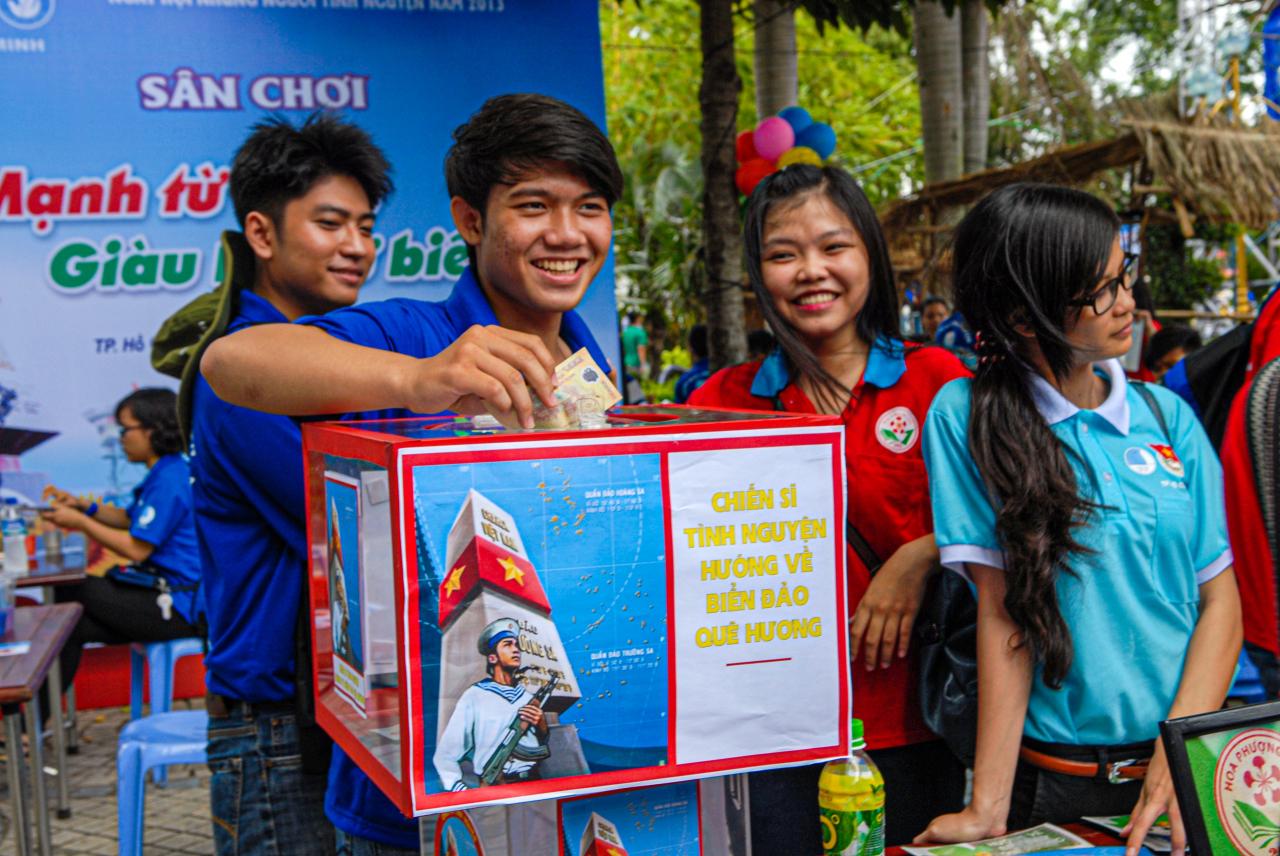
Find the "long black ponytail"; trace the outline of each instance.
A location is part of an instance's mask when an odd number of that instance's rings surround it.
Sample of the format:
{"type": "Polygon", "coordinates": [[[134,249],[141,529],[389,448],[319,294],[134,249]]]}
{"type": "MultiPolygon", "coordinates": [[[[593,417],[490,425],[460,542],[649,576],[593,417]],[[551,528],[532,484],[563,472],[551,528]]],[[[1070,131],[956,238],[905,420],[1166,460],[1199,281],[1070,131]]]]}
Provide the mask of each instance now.
{"type": "Polygon", "coordinates": [[[1045,684],[1058,689],[1073,660],[1073,641],[1060,609],[1055,585],[1059,572],[1069,571],[1070,554],[1086,551],[1073,534],[1097,508],[1080,494],[1068,454],[1038,410],[1032,397],[1026,353],[1031,336],[1053,375],[1065,379],[1075,360],[1065,332],[1069,315],[1079,311],[1068,303],[1094,287],[1105,271],[1120,224],[1111,208],[1087,193],[1059,186],[1021,183],[998,189],[976,205],[957,227],[954,240],[954,285],[956,306],[978,336],[979,365],[973,380],[968,448],[997,507],[996,532],[1005,553],[1006,609],[1042,667],[1045,684]]]}

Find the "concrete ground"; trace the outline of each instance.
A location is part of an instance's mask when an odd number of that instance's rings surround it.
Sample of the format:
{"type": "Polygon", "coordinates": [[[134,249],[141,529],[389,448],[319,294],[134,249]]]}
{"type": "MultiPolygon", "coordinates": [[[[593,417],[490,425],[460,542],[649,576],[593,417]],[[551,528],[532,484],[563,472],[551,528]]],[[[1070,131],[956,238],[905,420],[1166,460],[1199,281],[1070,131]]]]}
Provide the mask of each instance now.
{"type": "MultiPolygon", "coordinates": [[[[114,856],[118,851],[115,757],[117,735],[128,719],[128,708],[81,711],[78,717],[80,753],[68,757],[72,817],[58,820],[54,807],[54,792],[51,778],[49,791],[53,852],[57,856],[114,856]]],[[[206,856],[213,852],[208,790],[209,772],[205,765],[177,765],[170,767],[167,787],[158,789],[148,778],[145,802],[143,856],[206,856]]],[[[6,772],[0,763],[0,839],[0,853],[15,853],[6,772]]],[[[194,703],[177,701],[174,710],[190,709],[194,703]]],[[[46,740],[46,765],[52,762],[52,748],[46,740]]],[[[201,708],[203,700],[196,700],[193,705],[201,708]]]]}

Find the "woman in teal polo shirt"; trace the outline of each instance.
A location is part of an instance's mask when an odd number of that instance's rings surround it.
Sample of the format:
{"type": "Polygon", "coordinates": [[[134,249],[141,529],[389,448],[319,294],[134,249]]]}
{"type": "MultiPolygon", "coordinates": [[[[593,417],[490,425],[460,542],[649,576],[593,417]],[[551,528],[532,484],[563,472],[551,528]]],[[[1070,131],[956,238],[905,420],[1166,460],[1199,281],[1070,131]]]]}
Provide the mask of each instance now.
{"type": "Polygon", "coordinates": [[[972,801],[964,811],[936,818],[919,840],[946,842],[977,839],[1038,823],[1131,812],[1130,853],[1162,812],[1170,813],[1176,854],[1185,840],[1166,759],[1156,739],[1160,720],[1216,709],[1224,700],[1241,643],[1240,607],[1226,533],[1220,465],[1193,412],[1172,393],[1129,385],[1118,361],[1132,343],[1131,260],[1121,251],[1118,220],[1108,206],[1088,194],[1061,187],[1021,183],[1000,189],[979,203],[956,229],[954,248],[956,305],[977,332],[980,362],[974,379],[954,381],[941,391],[929,412],[923,441],[942,563],[972,579],[978,594],[979,724],[972,801]]]}
{"type": "Polygon", "coordinates": [[[121,449],[130,462],[146,464],[148,473],[133,491],[133,500],[126,509],[82,500],[52,486],[45,490],[54,505],[45,518],[59,526],[80,531],[113,552],[128,559],[132,566],[126,573],[87,578],[84,583],[55,590],[59,601],[79,601],[85,609],[60,657],[64,686],[70,686],[79,664],[82,645],[91,641],[112,644],[164,641],[199,635],[197,595],[200,565],[192,507],[190,473],[177,423],[176,396],[172,391],[160,388],[138,389],[116,405],[115,417],[119,428],[121,449]]]}

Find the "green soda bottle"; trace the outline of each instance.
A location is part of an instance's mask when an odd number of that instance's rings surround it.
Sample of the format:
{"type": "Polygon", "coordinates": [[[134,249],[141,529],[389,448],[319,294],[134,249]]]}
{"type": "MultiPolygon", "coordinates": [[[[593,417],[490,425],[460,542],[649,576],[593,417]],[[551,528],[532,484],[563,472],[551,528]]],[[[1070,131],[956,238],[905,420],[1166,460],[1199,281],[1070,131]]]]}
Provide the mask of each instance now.
{"type": "Polygon", "coordinates": [[[819,803],[824,852],[828,856],[880,856],[884,853],[885,805],[884,780],[879,770],[865,752],[862,721],[854,718],[851,725],[851,744],[849,756],[845,759],[829,761],[824,767],[819,780],[819,803]]]}

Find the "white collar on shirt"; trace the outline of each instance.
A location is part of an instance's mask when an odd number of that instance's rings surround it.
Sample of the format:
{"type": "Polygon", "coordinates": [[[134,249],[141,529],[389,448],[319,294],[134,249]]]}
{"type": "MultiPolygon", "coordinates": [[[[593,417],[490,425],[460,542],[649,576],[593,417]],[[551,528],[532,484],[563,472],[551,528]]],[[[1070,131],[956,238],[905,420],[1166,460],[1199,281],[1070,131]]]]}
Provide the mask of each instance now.
{"type": "MultiPolygon", "coordinates": [[[[1105,372],[1110,382],[1110,389],[1107,397],[1101,405],[1093,411],[1108,422],[1123,435],[1128,436],[1130,424],[1130,413],[1127,397],[1127,379],[1119,360],[1111,359],[1094,364],[1095,369],[1100,368],[1105,372]]],[[[1066,420],[1082,410],[1063,396],[1061,392],[1039,374],[1032,372],[1031,377],[1031,393],[1037,409],[1050,425],[1066,420]]]]}

